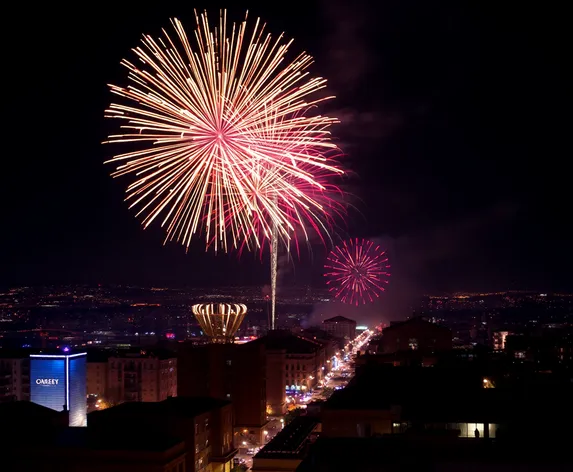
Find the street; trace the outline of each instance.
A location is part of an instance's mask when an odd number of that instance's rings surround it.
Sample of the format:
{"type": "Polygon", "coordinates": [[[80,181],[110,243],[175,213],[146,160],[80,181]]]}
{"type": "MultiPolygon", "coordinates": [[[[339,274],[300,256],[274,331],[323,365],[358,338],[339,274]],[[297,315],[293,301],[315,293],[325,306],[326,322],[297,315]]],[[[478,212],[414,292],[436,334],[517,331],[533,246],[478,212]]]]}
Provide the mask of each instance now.
{"type": "MultiPolygon", "coordinates": [[[[346,343],[344,350],[336,352],[335,366],[324,378],[317,387],[303,397],[297,397],[287,396],[286,400],[289,410],[300,408],[306,408],[309,403],[316,401],[324,401],[336,390],[343,389],[354,375],[354,361],[355,357],[359,351],[367,346],[375,330],[365,330],[351,342],[346,343]]],[[[235,459],[249,469],[252,467],[253,457],[260,450],[250,444],[244,443],[241,448],[241,452],[235,456],[235,459]]],[[[281,417],[268,417],[268,423],[266,431],[266,442],[270,441],[284,426],[286,420],[281,417]]]]}
{"type": "Polygon", "coordinates": [[[346,344],[346,350],[342,352],[337,352],[336,361],[337,366],[326,375],[322,386],[315,388],[305,403],[327,399],[334,390],[338,390],[345,387],[354,375],[354,358],[360,350],[367,346],[374,332],[373,330],[366,330],[355,338],[354,342],[346,344]]]}

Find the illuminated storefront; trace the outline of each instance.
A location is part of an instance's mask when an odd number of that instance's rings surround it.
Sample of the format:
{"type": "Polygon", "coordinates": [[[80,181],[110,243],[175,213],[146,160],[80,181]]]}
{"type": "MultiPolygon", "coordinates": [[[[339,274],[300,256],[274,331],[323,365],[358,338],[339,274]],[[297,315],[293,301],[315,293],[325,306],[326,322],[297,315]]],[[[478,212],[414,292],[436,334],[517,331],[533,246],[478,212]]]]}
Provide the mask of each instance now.
{"type": "Polygon", "coordinates": [[[87,426],[86,377],[86,352],[77,354],[49,355],[30,355],[30,398],[33,402],[60,412],[66,408],[69,412],[69,426],[87,426]]]}

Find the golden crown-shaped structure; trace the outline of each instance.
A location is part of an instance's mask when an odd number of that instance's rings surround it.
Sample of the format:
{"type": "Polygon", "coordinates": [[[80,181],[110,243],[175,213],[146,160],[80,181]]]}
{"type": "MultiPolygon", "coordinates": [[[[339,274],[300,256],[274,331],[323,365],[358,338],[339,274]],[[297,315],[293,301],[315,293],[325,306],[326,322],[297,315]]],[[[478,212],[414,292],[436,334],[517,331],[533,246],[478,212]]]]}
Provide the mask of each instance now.
{"type": "Polygon", "coordinates": [[[209,337],[212,343],[229,343],[234,341],[234,336],[247,313],[247,308],[245,304],[212,303],[210,304],[197,304],[192,306],[192,312],[197,319],[205,335],[209,337]]]}

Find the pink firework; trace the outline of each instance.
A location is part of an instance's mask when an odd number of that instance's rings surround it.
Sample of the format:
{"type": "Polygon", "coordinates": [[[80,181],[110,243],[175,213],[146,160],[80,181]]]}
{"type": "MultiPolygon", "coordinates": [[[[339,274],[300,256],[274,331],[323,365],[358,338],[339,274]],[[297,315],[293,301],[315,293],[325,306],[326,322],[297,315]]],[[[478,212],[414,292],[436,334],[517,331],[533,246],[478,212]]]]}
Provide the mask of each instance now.
{"type": "Polygon", "coordinates": [[[246,21],[230,25],[223,10],[217,23],[210,23],[206,14],[196,15],[196,28],[189,34],[178,19],[173,20],[174,34],[164,33],[159,39],[145,34],[140,46],[134,49],[134,60],[121,61],[128,72],[128,86],[110,85],[111,92],[120,99],[110,105],[104,116],[118,121],[120,131],[106,142],[130,146],[107,161],[116,165],[113,177],[130,176],[126,199],[137,210],[145,228],[156,221],[166,230],[165,241],[178,241],[188,248],[194,237],[201,237],[207,246],[228,250],[243,247],[258,249],[270,240],[276,246],[279,240],[287,246],[296,244],[293,238],[308,236],[307,230],[325,232],[324,215],[328,210],[329,187],[323,182],[322,175],[341,176],[344,172],[333,158],[340,153],[329,131],[338,119],[319,114],[315,108],[332,97],[324,95],[325,79],[311,76],[308,70],[314,59],[306,53],[290,56],[291,42],[280,36],[273,40],[259,19],[250,27],[246,21]]]}
{"type": "Polygon", "coordinates": [[[342,302],[357,305],[372,302],[383,292],[390,276],[390,266],[386,252],[379,246],[370,241],[356,238],[334,248],[328,256],[324,276],[328,279],[326,284],[332,286],[328,289],[342,302]]]}

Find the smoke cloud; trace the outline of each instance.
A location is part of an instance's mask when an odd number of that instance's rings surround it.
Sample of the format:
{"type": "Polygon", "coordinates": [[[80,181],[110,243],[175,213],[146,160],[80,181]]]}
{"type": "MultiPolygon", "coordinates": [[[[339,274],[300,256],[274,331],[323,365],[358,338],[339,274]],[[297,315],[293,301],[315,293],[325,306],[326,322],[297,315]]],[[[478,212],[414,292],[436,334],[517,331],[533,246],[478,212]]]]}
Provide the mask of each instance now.
{"type": "Polygon", "coordinates": [[[459,219],[420,229],[398,237],[382,236],[369,238],[387,249],[391,265],[391,278],[386,290],[375,303],[357,307],[343,304],[337,301],[318,303],[308,321],[309,325],[319,325],[325,318],[340,315],[356,320],[360,324],[369,325],[403,319],[420,309],[420,303],[423,296],[429,293],[436,294],[473,289],[489,289],[488,283],[495,283],[496,275],[483,261],[491,259],[491,255],[483,253],[491,246],[488,242],[492,234],[503,234],[508,226],[514,221],[519,208],[516,204],[505,202],[493,206],[484,211],[465,216],[459,219]],[[457,283],[452,282],[452,273],[459,274],[457,283]]]}

